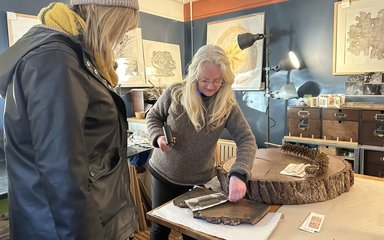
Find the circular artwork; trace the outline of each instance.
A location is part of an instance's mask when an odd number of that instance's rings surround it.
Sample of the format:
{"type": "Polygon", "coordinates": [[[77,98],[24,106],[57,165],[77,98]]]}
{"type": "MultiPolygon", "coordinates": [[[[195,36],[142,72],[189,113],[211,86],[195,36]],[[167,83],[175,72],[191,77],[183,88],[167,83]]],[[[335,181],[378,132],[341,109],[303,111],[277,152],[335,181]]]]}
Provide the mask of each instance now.
{"type": "Polygon", "coordinates": [[[258,55],[257,48],[255,44],[249,48],[245,49],[246,50],[241,50],[237,42],[237,35],[248,32],[246,28],[240,25],[236,25],[229,28],[225,31],[221,33],[220,37],[218,39],[216,44],[222,47],[227,55],[231,64],[232,69],[236,76],[235,80],[235,84],[244,84],[250,78],[245,76],[243,74],[255,69],[257,56],[258,55]]]}

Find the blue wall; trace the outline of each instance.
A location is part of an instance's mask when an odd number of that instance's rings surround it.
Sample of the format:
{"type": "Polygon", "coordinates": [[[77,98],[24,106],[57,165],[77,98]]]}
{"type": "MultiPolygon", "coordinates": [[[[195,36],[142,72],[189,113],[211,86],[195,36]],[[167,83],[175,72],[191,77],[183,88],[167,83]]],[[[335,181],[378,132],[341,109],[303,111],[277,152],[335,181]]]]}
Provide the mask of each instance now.
{"type": "MultiPolygon", "coordinates": [[[[303,65],[301,69],[292,71],[271,72],[270,78],[271,84],[271,90],[278,90],[288,80],[294,83],[300,94],[309,93],[316,95],[320,93],[344,93],[344,86],[347,76],[332,76],[333,23],[334,0],[289,0],[288,2],[216,16],[185,23],[140,12],[140,25],[143,39],[180,44],[183,70],[185,73],[185,68],[198,48],[206,43],[207,22],[225,19],[260,12],[265,12],[266,29],[271,31],[271,49],[270,62],[271,66],[276,65],[283,54],[290,50],[294,50],[298,55],[303,65]],[[191,28],[193,32],[193,38],[191,42],[191,28]],[[193,42],[193,50],[191,47],[193,42]]],[[[32,1],[12,0],[12,1],[0,1],[0,53],[8,47],[8,41],[5,11],[11,11],[36,15],[40,9],[52,1],[48,0],[32,1]]],[[[250,91],[237,91],[236,95],[239,103],[257,139],[257,144],[263,148],[266,137],[266,116],[265,112],[249,107],[243,99],[244,94],[261,94],[250,91]]],[[[271,99],[270,104],[271,121],[270,123],[271,141],[279,144],[286,131],[286,104],[296,104],[295,100],[288,101],[271,99]]],[[[356,101],[384,102],[384,97],[369,98],[363,97],[355,97],[356,101]]],[[[225,132],[224,137],[230,137],[225,132]]],[[[0,101],[0,107],[4,105],[0,101]]]]}
{"type": "MultiPolygon", "coordinates": [[[[298,70],[275,72],[270,73],[270,90],[279,90],[288,80],[294,83],[300,94],[307,93],[316,96],[320,93],[324,94],[335,93],[345,93],[344,86],[347,76],[332,76],[333,38],[334,0],[289,0],[288,2],[247,10],[197,20],[192,22],[194,50],[195,53],[198,48],[206,43],[207,22],[221,20],[265,11],[265,23],[271,34],[271,45],[270,66],[276,66],[283,55],[290,50],[295,51],[304,66],[298,70]]],[[[296,104],[296,100],[287,101],[270,99],[270,126],[271,142],[280,144],[283,137],[287,131],[286,120],[286,104],[296,104]]],[[[266,116],[265,112],[248,107],[243,99],[245,91],[237,91],[236,95],[239,103],[257,139],[258,146],[263,148],[266,138],[266,116]]],[[[363,98],[358,98],[358,101],[373,101],[384,102],[382,98],[363,98]]],[[[190,33],[186,32],[186,47],[190,44],[190,33]]],[[[190,61],[191,53],[186,51],[186,62],[190,61]]],[[[186,30],[190,31],[191,23],[185,23],[186,30]]],[[[249,92],[252,96],[256,92],[249,92]]],[[[265,102],[265,97],[260,100],[265,102]]],[[[224,133],[224,137],[230,137],[224,133]]]]}

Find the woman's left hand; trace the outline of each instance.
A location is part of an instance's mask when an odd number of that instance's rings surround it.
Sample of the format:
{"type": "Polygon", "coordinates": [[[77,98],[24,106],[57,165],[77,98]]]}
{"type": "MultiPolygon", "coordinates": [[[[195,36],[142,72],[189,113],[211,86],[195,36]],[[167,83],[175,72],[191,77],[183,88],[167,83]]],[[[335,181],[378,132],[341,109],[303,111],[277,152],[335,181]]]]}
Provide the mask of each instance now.
{"type": "Polygon", "coordinates": [[[234,202],[236,202],[244,197],[246,193],[246,185],[242,180],[235,176],[231,176],[229,182],[229,193],[228,197],[229,201],[234,202]]]}

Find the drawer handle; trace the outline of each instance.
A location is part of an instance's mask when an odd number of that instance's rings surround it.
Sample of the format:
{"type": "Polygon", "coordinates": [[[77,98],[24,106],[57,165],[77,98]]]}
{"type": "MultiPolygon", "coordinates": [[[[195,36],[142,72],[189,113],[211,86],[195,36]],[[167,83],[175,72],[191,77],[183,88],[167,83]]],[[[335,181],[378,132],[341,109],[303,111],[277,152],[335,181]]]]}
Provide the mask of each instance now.
{"type": "Polygon", "coordinates": [[[307,123],[299,123],[298,126],[299,129],[304,130],[308,130],[309,128],[309,124],[307,123]]]}
{"type": "Polygon", "coordinates": [[[376,136],[380,138],[384,137],[384,130],[379,129],[375,129],[374,132],[374,136],[376,136]]]}
{"type": "Polygon", "coordinates": [[[384,114],[376,114],[375,116],[375,120],[378,121],[384,121],[384,114]]]}
{"type": "Polygon", "coordinates": [[[381,156],[379,159],[380,161],[384,161],[384,156],[381,156]]]}
{"type": "Polygon", "coordinates": [[[297,113],[299,117],[307,117],[311,114],[310,113],[309,111],[305,111],[299,110],[301,111],[297,111],[299,112],[297,113]]]}
{"type": "Polygon", "coordinates": [[[347,114],[346,113],[342,113],[338,112],[333,114],[335,118],[342,119],[347,117],[347,114]]]}

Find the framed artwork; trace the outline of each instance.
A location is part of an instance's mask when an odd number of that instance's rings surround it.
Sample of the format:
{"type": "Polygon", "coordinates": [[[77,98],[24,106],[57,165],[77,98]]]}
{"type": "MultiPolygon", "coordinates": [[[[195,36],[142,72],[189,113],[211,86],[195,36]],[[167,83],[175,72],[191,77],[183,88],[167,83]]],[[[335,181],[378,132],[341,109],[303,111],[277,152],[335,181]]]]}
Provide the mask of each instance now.
{"type": "Polygon", "coordinates": [[[372,96],[383,96],[384,94],[384,77],[383,73],[379,72],[370,72],[370,73],[354,75],[349,75],[348,78],[345,83],[345,94],[348,95],[372,96]]]}
{"type": "Polygon", "coordinates": [[[150,81],[151,85],[160,86],[166,86],[174,82],[182,81],[182,70],[181,65],[180,46],[175,44],[166,43],[147,40],[143,40],[144,56],[146,78],[147,82],[150,81]]]}
{"type": "Polygon", "coordinates": [[[119,79],[119,83],[123,87],[134,87],[147,86],[146,79],[145,81],[144,62],[143,51],[141,29],[137,28],[130,31],[125,34],[122,41],[120,45],[116,47],[115,51],[117,66],[116,72],[117,72],[119,79]]]}
{"type": "Polygon", "coordinates": [[[233,89],[240,90],[259,90],[264,89],[264,85],[262,84],[263,54],[263,46],[264,40],[258,40],[249,48],[242,50],[239,47],[237,41],[237,35],[243,33],[249,32],[253,34],[261,33],[264,34],[265,25],[264,20],[264,12],[248,15],[235,18],[207,23],[207,44],[214,44],[223,48],[227,55],[231,63],[231,66],[235,74],[235,81],[233,85],[233,89]]]}
{"type": "Polygon", "coordinates": [[[382,16],[384,13],[384,1],[380,0],[353,0],[350,2],[336,2],[334,10],[334,30],[333,53],[333,75],[342,75],[359,73],[384,71],[384,37],[383,33],[384,19],[382,16]]]}
{"type": "Polygon", "coordinates": [[[6,12],[7,18],[8,36],[9,42],[9,46],[11,46],[20,38],[32,27],[35,25],[41,24],[39,20],[38,21],[37,16],[32,15],[22,14],[11,12],[6,12]]]}

